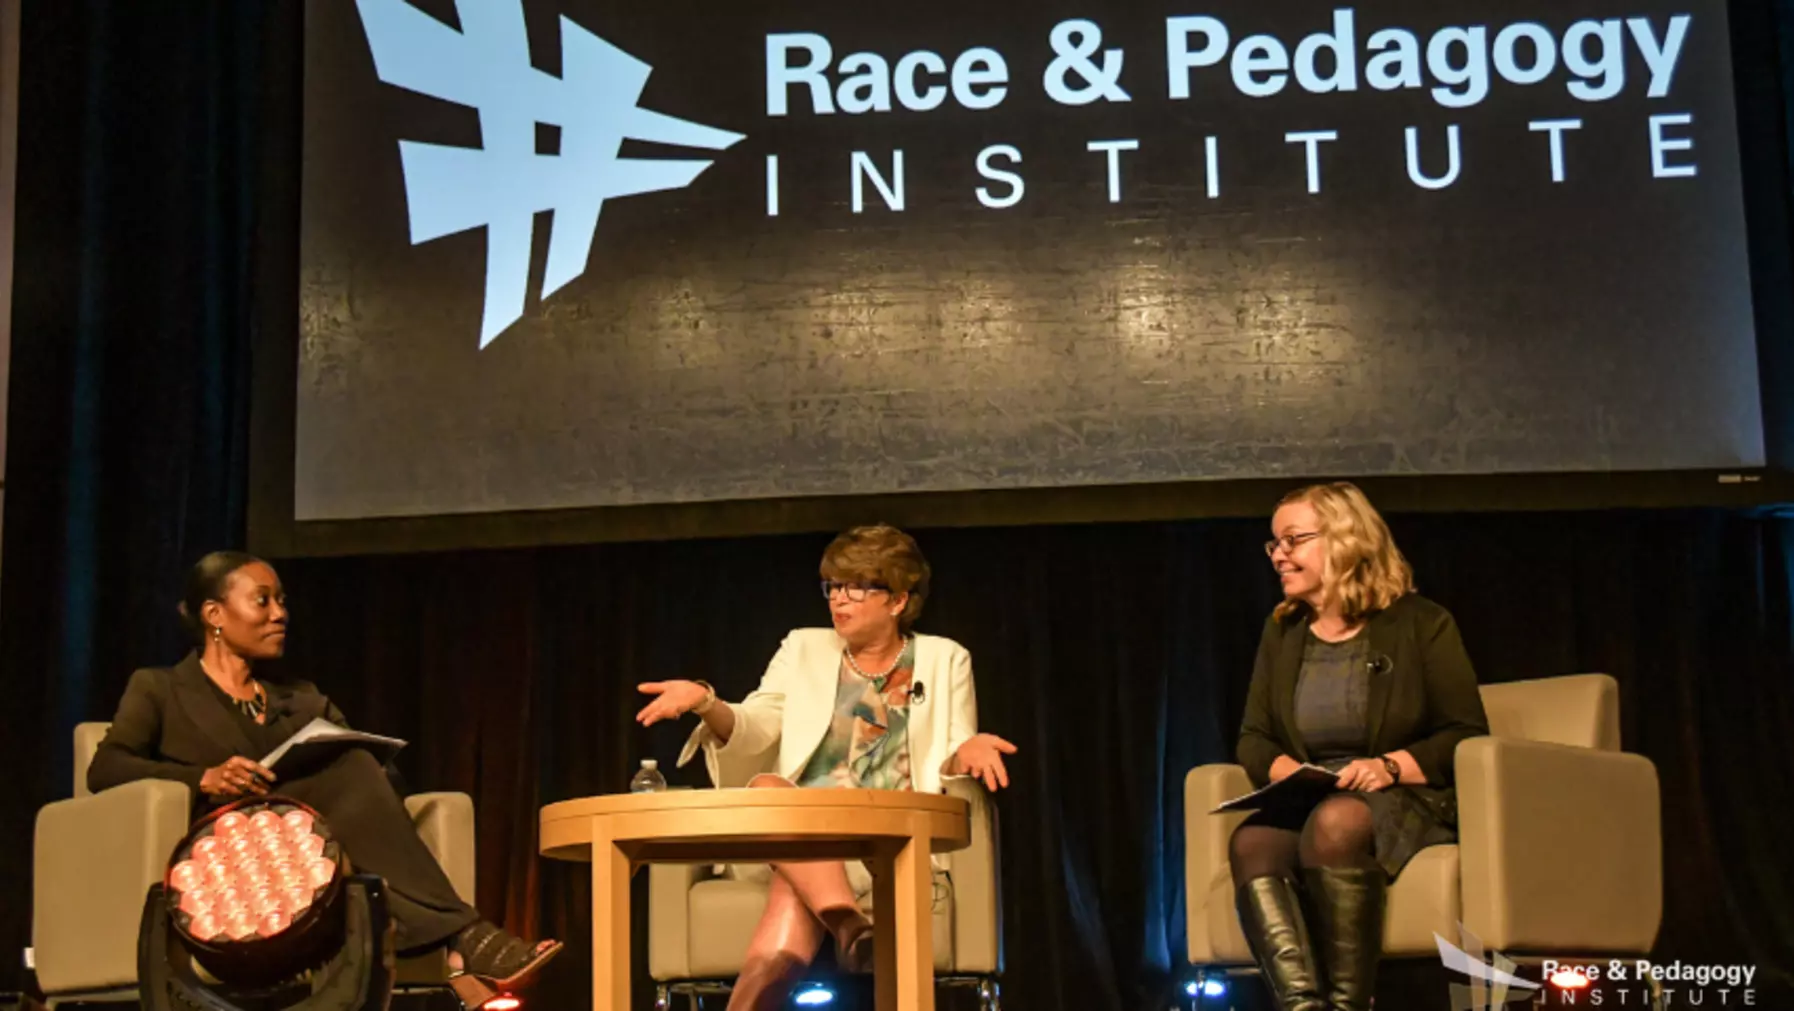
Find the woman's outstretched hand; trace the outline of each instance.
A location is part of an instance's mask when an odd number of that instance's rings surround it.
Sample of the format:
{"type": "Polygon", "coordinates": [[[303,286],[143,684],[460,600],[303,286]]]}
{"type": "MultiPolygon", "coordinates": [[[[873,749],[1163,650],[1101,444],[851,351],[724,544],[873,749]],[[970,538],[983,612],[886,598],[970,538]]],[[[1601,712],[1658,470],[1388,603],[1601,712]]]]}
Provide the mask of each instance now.
{"type": "Polygon", "coordinates": [[[272,772],[249,758],[242,756],[234,756],[224,763],[204,770],[199,786],[201,792],[215,800],[224,800],[247,796],[267,795],[276,777],[272,772]]]}
{"type": "Polygon", "coordinates": [[[947,770],[949,775],[968,775],[981,780],[988,790],[994,791],[1010,785],[1002,755],[1017,754],[1017,747],[1003,738],[987,733],[980,733],[963,743],[954,755],[947,770]]]}
{"type": "Polygon", "coordinates": [[[682,680],[640,683],[637,690],[656,697],[636,715],[636,721],[646,727],[662,720],[676,719],[701,704],[708,695],[708,691],[704,686],[692,681],[682,680]]]}

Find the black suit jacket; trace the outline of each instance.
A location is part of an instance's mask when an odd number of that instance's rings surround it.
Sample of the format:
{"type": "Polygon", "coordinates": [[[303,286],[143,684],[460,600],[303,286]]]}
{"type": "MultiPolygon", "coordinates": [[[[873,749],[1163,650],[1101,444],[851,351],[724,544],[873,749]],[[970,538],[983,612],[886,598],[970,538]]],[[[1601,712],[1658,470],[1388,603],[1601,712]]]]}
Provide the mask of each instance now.
{"type": "MultiPolygon", "coordinates": [[[[1410,752],[1432,788],[1450,787],[1454,779],[1454,751],[1461,740],[1489,733],[1475,674],[1453,618],[1445,608],[1419,595],[1411,593],[1370,618],[1361,634],[1369,636],[1371,667],[1367,714],[1371,756],[1405,749],[1410,752]]],[[[1297,614],[1282,621],[1268,619],[1258,648],[1236,757],[1256,787],[1268,783],[1271,763],[1282,753],[1304,762],[1310,757],[1294,723],[1294,697],[1307,633],[1307,617],[1297,614]]]]}
{"type": "MultiPolygon", "coordinates": [[[[110,728],[87,771],[88,788],[94,792],[145,778],[173,779],[194,788],[196,797],[203,772],[238,754],[259,761],[268,749],[258,748],[235,715],[214,693],[195,653],[172,667],[139,669],[132,675],[110,728]]],[[[346,726],[341,711],[309,682],[262,681],[267,694],[269,736],[279,741],[319,717],[346,726]]]]}

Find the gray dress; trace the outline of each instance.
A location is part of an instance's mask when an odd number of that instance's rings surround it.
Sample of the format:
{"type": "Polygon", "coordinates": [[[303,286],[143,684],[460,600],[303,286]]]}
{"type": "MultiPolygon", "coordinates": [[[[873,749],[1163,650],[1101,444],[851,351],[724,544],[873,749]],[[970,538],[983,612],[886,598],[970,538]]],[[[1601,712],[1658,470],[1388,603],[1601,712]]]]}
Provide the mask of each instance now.
{"type": "MultiPolygon", "coordinates": [[[[1335,644],[1323,640],[1308,632],[1295,693],[1295,726],[1314,763],[1335,770],[1368,755],[1369,641],[1364,634],[1335,644]]],[[[1396,785],[1381,791],[1352,794],[1370,806],[1374,833],[1373,855],[1392,879],[1413,855],[1426,846],[1457,841],[1455,826],[1447,823],[1409,786],[1396,785]]],[[[1292,814],[1305,818],[1311,806],[1300,812],[1279,812],[1287,820],[1292,814]]]]}

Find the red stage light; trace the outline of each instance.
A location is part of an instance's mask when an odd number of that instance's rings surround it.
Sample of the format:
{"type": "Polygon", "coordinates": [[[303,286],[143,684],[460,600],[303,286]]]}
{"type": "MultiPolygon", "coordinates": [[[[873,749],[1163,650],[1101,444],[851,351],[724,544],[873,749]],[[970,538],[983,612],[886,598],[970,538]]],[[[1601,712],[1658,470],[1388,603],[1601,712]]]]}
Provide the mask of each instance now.
{"type": "Polygon", "coordinates": [[[169,881],[172,886],[184,892],[192,890],[204,880],[199,864],[192,860],[186,860],[178,863],[169,871],[169,881]]]}
{"type": "Polygon", "coordinates": [[[327,841],[313,830],[317,820],[303,808],[269,804],[247,815],[241,810],[228,810],[211,822],[209,834],[203,825],[186,850],[186,858],[175,861],[166,880],[178,910],[190,918],[185,927],[200,940],[243,940],[252,932],[267,937],[278,933],[312,905],[316,890],[330,884],[336,876],[336,860],[323,856],[327,841]],[[209,919],[207,932],[194,929],[193,917],[207,912],[219,914],[209,919]]]}
{"type": "Polygon", "coordinates": [[[222,931],[222,926],[216,918],[208,912],[203,912],[193,916],[190,922],[190,932],[197,936],[209,938],[219,935],[222,931]]]}
{"type": "Polygon", "coordinates": [[[306,865],[305,874],[305,881],[314,888],[322,887],[328,884],[334,876],[336,871],[336,861],[323,857],[311,861],[306,865]]]}
{"type": "Polygon", "coordinates": [[[242,909],[234,909],[225,921],[224,933],[227,938],[234,941],[241,941],[246,940],[254,935],[256,931],[255,923],[248,912],[242,909]]]}
{"type": "Polygon", "coordinates": [[[291,918],[296,918],[312,905],[312,895],[308,889],[294,888],[281,893],[281,909],[291,918]]]}
{"type": "Polygon", "coordinates": [[[290,962],[303,964],[324,935],[340,933],[341,923],[320,926],[319,920],[341,890],[346,858],[319,817],[298,802],[278,797],[245,799],[199,822],[176,850],[165,877],[170,924],[189,942],[195,957],[219,978],[265,975],[265,966],[290,962]]]}
{"type": "Polygon", "coordinates": [[[1589,987],[1590,983],[1588,979],[1580,973],[1571,969],[1560,969],[1552,975],[1550,982],[1561,989],[1577,989],[1589,987]]]}
{"type": "Polygon", "coordinates": [[[284,930],[291,925],[291,918],[277,906],[262,913],[257,922],[257,932],[260,936],[265,938],[274,936],[284,930]]]}
{"type": "Polygon", "coordinates": [[[254,843],[248,836],[240,832],[236,834],[225,836],[222,857],[215,855],[212,859],[221,859],[234,863],[239,863],[253,851],[254,843]]]}
{"type": "Polygon", "coordinates": [[[212,909],[216,901],[215,893],[211,890],[203,887],[196,887],[182,891],[179,903],[180,910],[195,917],[212,909]]]}
{"type": "Polygon", "coordinates": [[[522,1000],[510,994],[502,994],[489,999],[481,1005],[481,1011],[516,1011],[522,1007],[522,1000]]]}

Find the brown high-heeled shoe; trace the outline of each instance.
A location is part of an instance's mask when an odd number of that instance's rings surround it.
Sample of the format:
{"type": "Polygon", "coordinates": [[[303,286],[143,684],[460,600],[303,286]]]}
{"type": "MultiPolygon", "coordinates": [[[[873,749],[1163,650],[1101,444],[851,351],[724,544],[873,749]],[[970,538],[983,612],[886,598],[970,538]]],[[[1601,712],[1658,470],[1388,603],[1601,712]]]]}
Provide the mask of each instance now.
{"type": "Polygon", "coordinates": [[[844,973],[870,973],[875,969],[874,928],[871,918],[857,907],[826,910],[818,915],[835,940],[837,965],[844,973]]]}
{"type": "Polygon", "coordinates": [[[868,919],[862,927],[850,931],[843,937],[837,938],[837,960],[843,972],[867,974],[874,972],[876,964],[873,926],[868,919]]]}

